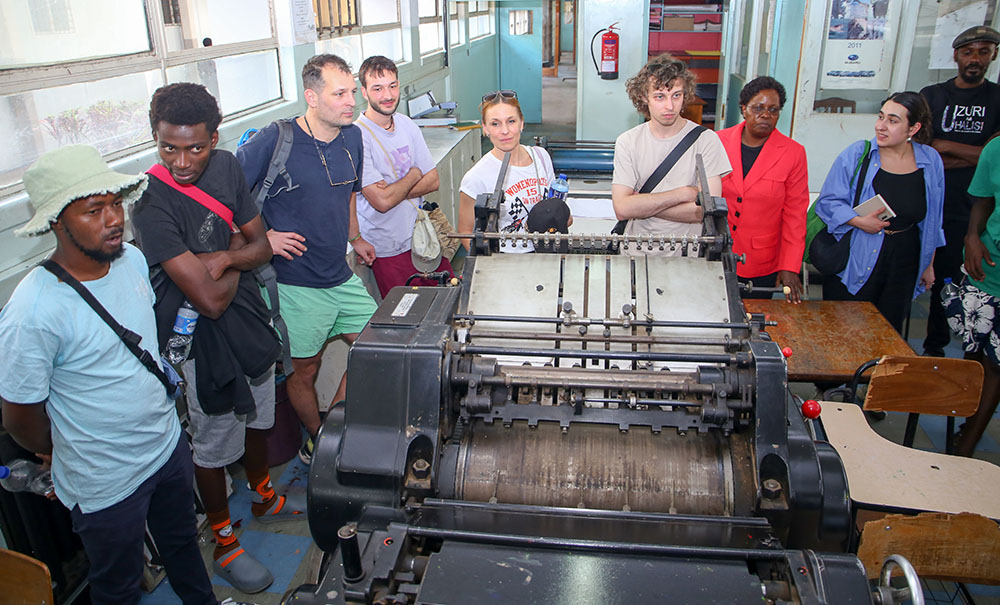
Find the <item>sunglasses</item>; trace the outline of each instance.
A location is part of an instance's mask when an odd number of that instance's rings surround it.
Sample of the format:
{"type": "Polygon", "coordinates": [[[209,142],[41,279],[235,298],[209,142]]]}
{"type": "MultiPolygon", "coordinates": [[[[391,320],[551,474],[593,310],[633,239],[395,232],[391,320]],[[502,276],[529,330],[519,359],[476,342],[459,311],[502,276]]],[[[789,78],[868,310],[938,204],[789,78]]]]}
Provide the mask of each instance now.
{"type": "Polygon", "coordinates": [[[517,99],[517,92],[513,90],[496,90],[486,94],[482,97],[482,101],[485,103],[501,98],[512,99],[517,99]]]}

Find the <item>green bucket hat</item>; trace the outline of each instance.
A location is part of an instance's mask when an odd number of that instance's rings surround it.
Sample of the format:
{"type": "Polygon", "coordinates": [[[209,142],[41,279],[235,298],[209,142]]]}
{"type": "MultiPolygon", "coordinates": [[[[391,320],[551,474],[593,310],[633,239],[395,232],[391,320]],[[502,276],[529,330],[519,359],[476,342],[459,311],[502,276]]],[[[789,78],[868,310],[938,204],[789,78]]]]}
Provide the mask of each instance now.
{"type": "Polygon", "coordinates": [[[125,205],[131,204],[138,200],[147,186],[147,174],[127,175],[112,171],[96,148],[86,145],[70,145],[44,154],[24,173],[23,181],[34,211],[33,217],[23,226],[15,231],[15,235],[22,237],[42,235],[50,230],[50,223],[56,220],[64,208],[75,200],[95,195],[110,193],[121,193],[125,205]]]}

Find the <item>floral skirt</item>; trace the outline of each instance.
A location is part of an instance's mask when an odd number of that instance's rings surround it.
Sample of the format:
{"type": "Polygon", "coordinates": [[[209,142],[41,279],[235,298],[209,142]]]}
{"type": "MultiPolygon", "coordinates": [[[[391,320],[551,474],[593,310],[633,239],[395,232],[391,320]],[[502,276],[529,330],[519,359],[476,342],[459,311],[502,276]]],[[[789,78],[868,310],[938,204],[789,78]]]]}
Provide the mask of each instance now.
{"type": "Polygon", "coordinates": [[[966,278],[955,295],[948,296],[943,293],[942,298],[949,326],[962,340],[965,352],[982,352],[995,364],[1000,365],[1000,322],[1000,298],[995,297],[979,289],[966,278]]]}

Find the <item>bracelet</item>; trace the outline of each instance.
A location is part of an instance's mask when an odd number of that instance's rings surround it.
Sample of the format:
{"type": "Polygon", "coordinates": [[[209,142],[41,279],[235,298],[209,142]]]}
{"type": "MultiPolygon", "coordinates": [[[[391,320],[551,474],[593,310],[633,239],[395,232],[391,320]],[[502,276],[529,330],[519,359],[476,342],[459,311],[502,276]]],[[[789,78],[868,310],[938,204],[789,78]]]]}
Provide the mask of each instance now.
{"type": "Polygon", "coordinates": [[[348,239],[348,243],[352,243],[357,240],[361,238],[361,234],[360,231],[357,235],[348,239]]]}

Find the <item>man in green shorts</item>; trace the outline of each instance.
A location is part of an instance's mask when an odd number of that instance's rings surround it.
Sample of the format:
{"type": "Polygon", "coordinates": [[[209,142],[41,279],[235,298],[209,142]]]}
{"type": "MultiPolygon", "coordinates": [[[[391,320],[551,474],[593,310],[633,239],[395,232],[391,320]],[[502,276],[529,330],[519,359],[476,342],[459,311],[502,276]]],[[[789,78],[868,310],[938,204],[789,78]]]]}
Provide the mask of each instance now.
{"type": "MultiPolygon", "coordinates": [[[[294,372],[287,379],[289,399],[306,429],[314,439],[321,425],[315,383],[320,367],[322,350],[327,340],[341,335],[351,345],[377,307],[358,277],[353,274],[346,261],[347,244],[351,245],[362,263],[369,264],[375,260],[375,249],[359,235],[355,197],[361,186],[363,147],[359,128],[353,125],[356,86],[349,65],[336,55],[317,55],[308,61],[301,72],[308,110],[291,123],[295,138],[285,166],[292,183],[279,176],[270,188],[262,209],[274,257],[272,263],[276,271],[281,312],[287,324],[294,372]]],[[[236,151],[251,189],[264,180],[278,137],[278,127],[272,123],[236,151]]],[[[313,442],[310,438],[299,453],[306,463],[311,461],[313,442]]],[[[342,378],[333,402],[343,401],[346,393],[346,373],[342,378]]]]}

